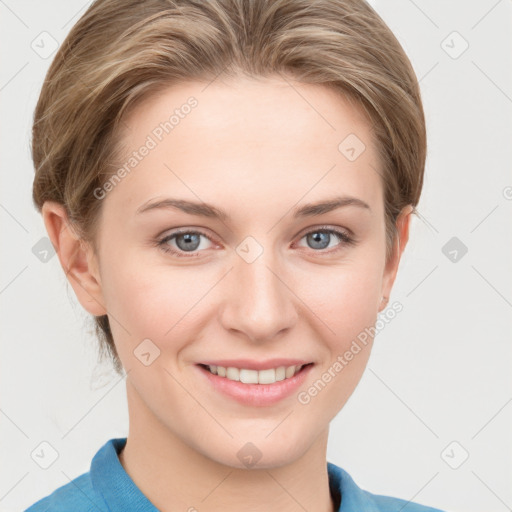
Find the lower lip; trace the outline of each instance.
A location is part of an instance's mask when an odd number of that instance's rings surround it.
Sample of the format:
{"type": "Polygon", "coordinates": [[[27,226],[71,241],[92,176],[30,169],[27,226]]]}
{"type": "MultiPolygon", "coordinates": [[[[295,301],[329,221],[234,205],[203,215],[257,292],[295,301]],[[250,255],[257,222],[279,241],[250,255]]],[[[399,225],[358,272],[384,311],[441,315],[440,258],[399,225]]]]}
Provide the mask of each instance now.
{"type": "Polygon", "coordinates": [[[314,365],[310,364],[301,369],[297,374],[290,378],[270,384],[246,384],[213,374],[200,365],[196,365],[200,371],[208,380],[213,385],[214,389],[232,398],[236,401],[244,405],[257,406],[262,407],[272,405],[289,396],[297,390],[304,381],[307,375],[314,365]]]}

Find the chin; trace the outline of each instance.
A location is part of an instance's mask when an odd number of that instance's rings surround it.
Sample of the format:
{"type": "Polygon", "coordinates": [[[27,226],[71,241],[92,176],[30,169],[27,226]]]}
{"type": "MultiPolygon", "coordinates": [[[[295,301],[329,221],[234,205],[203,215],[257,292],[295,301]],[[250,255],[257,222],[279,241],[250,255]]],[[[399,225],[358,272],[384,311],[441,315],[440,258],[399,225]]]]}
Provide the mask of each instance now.
{"type": "MultiPolygon", "coordinates": [[[[285,445],[277,435],[275,439],[268,438],[266,439],[256,439],[249,434],[243,442],[244,436],[238,436],[223,447],[219,444],[214,445],[221,448],[221,452],[217,453],[208,453],[209,450],[203,451],[204,455],[220,464],[230,467],[240,469],[272,469],[282,467],[295,462],[307,451],[309,445],[300,443],[293,437],[287,436],[285,445]]],[[[302,435],[301,439],[306,439],[302,435]]]]}

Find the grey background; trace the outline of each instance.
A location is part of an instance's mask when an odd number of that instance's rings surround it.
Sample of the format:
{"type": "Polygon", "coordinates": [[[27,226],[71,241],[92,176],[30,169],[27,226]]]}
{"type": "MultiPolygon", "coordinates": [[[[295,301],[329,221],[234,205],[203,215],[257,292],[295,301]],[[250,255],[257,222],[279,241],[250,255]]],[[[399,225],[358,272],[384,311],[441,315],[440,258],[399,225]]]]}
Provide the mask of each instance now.
{"type": "MultiPolygon", "coordinates": [[[[366,373],[351,399],[332,423],[327,459],[348,470],[358,485],[375,493],[400,497],[448,510],[500,512],[512,509],[512,423],[511,346],[512,274],[511,269],[512,225],[512,71],[511,60],[512,0],[450,1],[375,0],[371,2],[396,35],[410,57],[420,81],[427,121],[429,146],[423,194],[390,302],[400,301],[405,309],[378,334],[366,373]]],[[[29,149],[32,115],[44,76],[51,61],[52,37],[59,45],[90,2],[0,0],[2,62],[0,67],[1,151],[0,222],[2,236],[0,270],[1,349],[0,374],[2,389],[0,413],[0,512],[19,511],[89,469],[91,458],[109,437],[127,436],[128,421],[124,381],[96,361],[96,342],[85,314],[67,283],[57,257],[43,252],[48,243],[42,220],[30,202],[33,171],[29,149]],[[51,463],[53,449],[59,457],[46,469],[40,466],[51,463]]]]}

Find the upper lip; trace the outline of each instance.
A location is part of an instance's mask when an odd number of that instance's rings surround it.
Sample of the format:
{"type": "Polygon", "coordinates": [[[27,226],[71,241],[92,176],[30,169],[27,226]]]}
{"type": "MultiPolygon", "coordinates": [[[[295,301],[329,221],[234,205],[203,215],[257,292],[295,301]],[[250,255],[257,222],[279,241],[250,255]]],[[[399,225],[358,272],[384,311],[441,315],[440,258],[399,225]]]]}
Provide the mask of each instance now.
{"type": "Polygon", "coordinates": [[[241,369],[262,370],[276,368],[282,366],[305,365],[313,362],[304,360],[287,358],[279,358],[277,359],[271,359],[263,361],[258,361],[247,359],[229,359],[202,361],[200,364],[207,365],[212,365],[224,367],[233,367],[241,369]]]}

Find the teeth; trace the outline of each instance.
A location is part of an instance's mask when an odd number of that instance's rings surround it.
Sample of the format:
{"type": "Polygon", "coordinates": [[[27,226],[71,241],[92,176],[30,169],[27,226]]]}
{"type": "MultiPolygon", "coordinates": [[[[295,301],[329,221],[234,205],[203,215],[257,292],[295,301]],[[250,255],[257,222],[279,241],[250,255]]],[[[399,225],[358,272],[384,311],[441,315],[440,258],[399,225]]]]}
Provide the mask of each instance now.
{"type": "Polygon", "coordinates": [[[281,381],[285,379],[286,375],[286,370],[284,366],[282,366],[275,369],[275,377],[276,381],[281,381]]]}
{"type": "Polygon", "coordinates": [[[260,370],[240,369],[233,367],[225,367],[213,365],[209,365],[209,369],[211,373],[236,381],[248,384],[270,384],[287,379],[292,377],[301,369],[303,365],[282,366],[272,369],[260,370]]]}
{"type": "Polygon", "coordinates": [[[276,370],[274,369],[269,369],[265,370],[262,370],[253,372],[257,375],[257,382],[260,384],[271,384],[275,382],[276,382],[276,370]]]}
{"type": "Polygon", "coordinates": [[[240,382],[248,384],[256,384],[258,383],[259,375],[258,377],[259,372],[255,370],[240,369],[239,374],[240,382]]]}
{"type": "Polygon", "coordinates": [[[293,376],[295,372],[295,368],[294,366],[290,366],[286,368],[285,375],[286,378],[289,378],[293,376]]]}
{"type": "Polygon", "coordinates": [[[229,380],[239,381],[240,379],[240,370],[236,368],[232,367],[228,367],[226,370],[226,378],[231,379],[229,380]]]}

